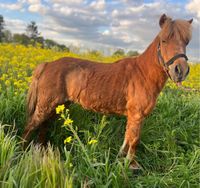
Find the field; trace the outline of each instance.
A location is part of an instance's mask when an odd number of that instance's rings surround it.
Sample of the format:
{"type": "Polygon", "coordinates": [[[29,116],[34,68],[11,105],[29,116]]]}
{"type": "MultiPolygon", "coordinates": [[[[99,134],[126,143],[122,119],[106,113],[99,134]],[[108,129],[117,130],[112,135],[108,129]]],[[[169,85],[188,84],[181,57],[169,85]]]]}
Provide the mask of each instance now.
{"type": "MultiPolygon", "coordinates": [[[[200,156],[200,139],[199,135],[200,127],[200,92],[188,91],[177,88],[170,80],[160,95],[156,107],[153,112],[144,122],[141,135],[141,140],[137,150],[137,160],[141,167],[141,171],[135,172],[128,169],[128,160],[118,157],[118,151],[123,141],[126,119],[118,116],[107,116],[82,109],[79,105],[71,105],[68,113],[65,108],[62,113],[66,117],[48,123],[51,128],[48,133],[49,145],[45,149],[32,142],[25,152],[22,148],[22,143],[21,135],[23,131],[26,120],[25,105],[25,99],[32,72],[36,65],[41,63],[51,61],[66,56],[78,57],[100,61],[107,63],[114,61],[121,57],[105,57],[99,54],[88,53],[79,55],[71,53],[57,52],[37,47],[25,47],[20,45],[8,44],[1,44],[0,47],[0,187],[4,188],[17,187],[22,187],[27,188],[32,187],[47,188],[56,187],[123,187],[191,187],[199,187],[200,179],[200,166],[199,162],[200,156]]],[[[200,64],[190,64],[191,69],[190,74],[184,84],[185,86],[193,88],[200,89],[200,64]]],[[[33,140],[37,141],[37,133],[33,136],[33,140]]]]}

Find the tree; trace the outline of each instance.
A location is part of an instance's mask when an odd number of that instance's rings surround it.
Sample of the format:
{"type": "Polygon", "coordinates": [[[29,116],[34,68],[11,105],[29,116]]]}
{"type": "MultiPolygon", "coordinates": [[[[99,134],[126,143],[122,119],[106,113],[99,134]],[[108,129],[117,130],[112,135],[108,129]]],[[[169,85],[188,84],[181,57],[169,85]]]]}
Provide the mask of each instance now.
{"type": "Polygon", "coordinates": [[[102,53],[100,51],[96,50],[90,50],[92,51],[88,51],[88,55],[89,54],[95,57],[101,57],[102,55],[102,53]]]}
{"type": "Polygon", "coordinates": [[[27,35],[23,34],[14,34],[13,37],[13,42],[21,44],[26,45],[30,44],[30,39],[27,35]]]}
{"type": "Polygon", "coordinates": [[[44,47],[44,38],[42,36],[38,36],[40,37],[37,37],[36,42],[40,44],[43,49],[44,47]]]}
{"type": "Polygon", "coordinates": [[[50,39],[46,39],[44,42],[44,46],[47,48],[51,49],[53,47],[57,45],[58,44],[54,41],[50,39]]]}
{"type": "Polygon", "coordinates": [[[53,49],[57,51],[65,51],[69,52],[71,50],[63,44],[59,44],[56,42],[50,39],[46,39],[45,41],[44,39],[44,47],[51,49],[53,49]]]}
{"type": "Polygon", "coordinates": [[[4,25],[5,25],[3,16],[1,14],[0,16],[0,42],[2,42],[4,35],[3,31],[4,29],[4,25]]]}
{"type": "Polygon", "coordinates": [[[57,44],[58,47],[60,51],[64,51],[69,52],[71,50],[63,44],[57,44]]]}
{"type": "Polygon", "coordinates": [[[38,31],[38,27],[34,21],[31,21],[31,23],[27,25],[26,32],[27,36],[31,39],[34,45],[35,45],[35,44],[37,41],[39,37],[40,33],[38,31]]]}
{"type": "Polygon", "coordinates": [[[8,43],[11,42],[12,42],[13,38],[12,39],[12,34],[9,30],[5,30],[3,33],[4,37],[3,35],[3,41],[8,43]]]}
{"type": "Polygon", "coordinates": [[[113,56],[124,56],[125,54],[124,50],[122,49],[117,49],[113,54],[113,56]]]}
{"type": "Polygon", "coordinates": [[[132,56],[138,56],[139,55],[138,51],[133,51],[131,50],[127,52],[127,56],[131,57],[132,56]]]}

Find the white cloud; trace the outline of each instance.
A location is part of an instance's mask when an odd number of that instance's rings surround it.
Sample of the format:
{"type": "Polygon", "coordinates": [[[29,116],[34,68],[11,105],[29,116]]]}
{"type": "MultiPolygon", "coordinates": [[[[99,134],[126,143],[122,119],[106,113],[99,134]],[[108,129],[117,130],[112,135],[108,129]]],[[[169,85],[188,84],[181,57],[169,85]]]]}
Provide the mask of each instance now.
{"type": "Polygon", "coordinates": [[[40,4],[42,2],[39,0],[24,0],[24,2],[26,2],[30,4],[40,4]]]}
{"type": "Polygon", "coordinates": [[[106,5],[105,0],[95,0],[97,1],[93,1],[90,5],[90,7],[91,7],[97,10],[104,10],[106,5]]]}
{"type": "Polygon", "coordinates": [[[197,16],[198,17],[200,18],[200,1],[198,0],[192,0],[186,5],[186,9],[190,11],[191,13],[195,13],[197,16]]]}
{"type": "Polygon", "coordinates": [[[103,31],[102,35],[110,35],[110,31],[108,30],[104,30],[106,31],[103,31]]]}
{"type": "Polygon", "coordinates": [[[111,17],[117,17],[119,15],[119,11],[116,9],[113,10],[111,15],[113,16],[111,17]]]}
{"type": "Polygon", "coordinates": [[[47,7],[46,7],[41,4],[31,4],[28,8],[29,11],[32,12],[38,13],[45,14],[46,10],[47,12],[47,7]]]}
{"type": "Polygon", "coordinates": [[[16,2],[18,3],[0,3],[0,8],[5,9],[14,10],[18,10],[22,9],[22,3],[20,2],[16,2]]]}
{"type": "Polygon", "coordinates": [[[84,0],[50,0],[51,3],[55,3],[66,4],[70,5],[71,3],[71,5],[74,4],[80,4],[84,2],[84,0]]]}
{"type": "Polygon", "coordinates": [[[21,20],[17,19],[13,19],[5,18],[6,28],[7,29],[8,29],[14,32],[15,33],[24,33],[27,25],[27,23],[21,20]]]}

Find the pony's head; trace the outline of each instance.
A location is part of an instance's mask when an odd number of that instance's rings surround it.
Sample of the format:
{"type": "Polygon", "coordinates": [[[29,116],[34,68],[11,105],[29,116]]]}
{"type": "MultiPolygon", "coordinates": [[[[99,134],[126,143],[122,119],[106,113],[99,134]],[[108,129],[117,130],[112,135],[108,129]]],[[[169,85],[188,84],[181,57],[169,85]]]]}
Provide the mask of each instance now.
{"type": "Polygon", "coordinates": [[[173,20],[169,17],[167,17],[164,13],[160,18],[159,23],[161,30],[159,34],[159,40],[160,40],[158,48],[158,54],[159,60],[162,64],[170,77],[174,82],[179,83],[183,81],[185,79],[189,72],[189,66],[187,63],[186,48],[191,38],[191,24],[193,20],[192,19],[188,21],[186,20],[173,20]]]}

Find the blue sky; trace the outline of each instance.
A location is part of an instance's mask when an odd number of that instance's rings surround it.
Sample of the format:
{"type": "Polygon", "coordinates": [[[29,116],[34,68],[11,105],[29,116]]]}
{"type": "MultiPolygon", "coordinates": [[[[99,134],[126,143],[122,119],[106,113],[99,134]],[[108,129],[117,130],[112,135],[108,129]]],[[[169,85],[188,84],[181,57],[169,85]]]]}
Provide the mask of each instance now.
{"type": "Polygon", "coordinates": [[[32,20],[36,22],[41,33],[45,38],[49,38],[68,45],[72,45],[81,47],[101,50],[106,53],[111,52],[118,48],[123,48],[126,50],[138,50],[141,52],[146,48],[160,30],[158,23],[160,16],[164,13],[173,18],[178,18],[187,19],[194,18],[193,25],[193,37],[186,52],[191,60],[200,61],[199,43],[200,33],[199,29],[200,25],[200,0],[170,0],[166,1],[162,0],[157,1],[149,0],[67,0],[0,0],[0,12],[4,17],[7,29],[11,30],[11,32],[24,33],[27,25],[32,20]]]}

